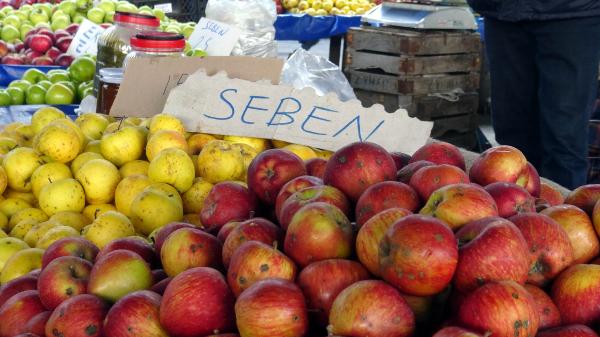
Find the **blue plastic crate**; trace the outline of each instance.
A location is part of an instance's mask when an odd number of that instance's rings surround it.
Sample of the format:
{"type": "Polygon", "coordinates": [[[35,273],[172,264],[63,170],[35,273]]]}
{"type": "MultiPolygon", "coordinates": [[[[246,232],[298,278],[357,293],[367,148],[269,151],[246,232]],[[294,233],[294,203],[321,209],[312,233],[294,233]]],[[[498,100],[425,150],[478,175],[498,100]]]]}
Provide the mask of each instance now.
{"type": "MultiPolygon", "coordinates": [[[[48,105],[14,105],[12,106],[8,106],[0,107],[0,126],[8,124],[13,122],[17,122],[30,123],[32,115],[40,108],[48,105]]],[[[64,112],[68,116],[73,119],[77,119],[77,113],[75,112],[79,105],[74,104],[72,105],[53,105],[57,108],[64,112]]]]}
{"type": "Polygon", "coordinates": [[[45,73],[51,70],[56,69],[66,69],[65,67],[57,66],[44,66],[22,65],[16,65],[2,64],[0,67],[0,86],[5,87],[9,85],[13,80],[17,80],[22,78],[23,74],[29,69],[34,68],[38,69],[45,73]]]}

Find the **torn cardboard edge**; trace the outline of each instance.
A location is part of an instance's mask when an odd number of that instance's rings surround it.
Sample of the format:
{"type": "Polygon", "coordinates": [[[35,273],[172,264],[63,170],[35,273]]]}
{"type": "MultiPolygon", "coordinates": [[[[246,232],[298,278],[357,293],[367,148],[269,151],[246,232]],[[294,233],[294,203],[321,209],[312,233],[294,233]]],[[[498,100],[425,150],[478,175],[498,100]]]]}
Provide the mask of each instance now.
{"type": "Polygon", "coordinates": [[[256,81],[241,79],[222,71],[212,75],[201,69],[189,76],[184,83],[171,91],[162,112],[173,115],[181,119],[188,131],[206,133],[275,139],[333,151],[353,142],[362,141],[377,143],[390,152],[397,151],[412,154],[428,140],[433,126],[433,122],[426,122],[409,116],[406,110],[399,109],[392,113],[386,112],[383,106],[379,104],[366,108],[357,99],[342,103],[334,93],[319,97],[312,88],[297,89],[286,85],[274,85],[266,81],[256,81]]]}

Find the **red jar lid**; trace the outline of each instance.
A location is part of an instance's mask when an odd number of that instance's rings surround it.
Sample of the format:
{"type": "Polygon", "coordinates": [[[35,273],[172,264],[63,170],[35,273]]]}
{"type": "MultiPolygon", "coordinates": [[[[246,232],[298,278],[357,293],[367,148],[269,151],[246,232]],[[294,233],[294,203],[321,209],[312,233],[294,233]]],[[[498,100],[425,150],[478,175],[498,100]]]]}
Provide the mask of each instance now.
{"type": "Polygon", "coordinates": [[[117,11],[114,16],[114,21],[118,23],[128,23],[132,24],[143,25],[153,27],[157,27],[160,25],[160,21],[157,17],[150,15],[140,14],[125,12],[121,12],[117,11]]]}
{"type": "Polygon", "coordinates": [[[145,32],[136,34],[136,36],[131,38],[130,43],[133,49],[179,49],[183,50],[185,47],[185,39],[183,35],[179,34],[164,32],[145,32]]]}

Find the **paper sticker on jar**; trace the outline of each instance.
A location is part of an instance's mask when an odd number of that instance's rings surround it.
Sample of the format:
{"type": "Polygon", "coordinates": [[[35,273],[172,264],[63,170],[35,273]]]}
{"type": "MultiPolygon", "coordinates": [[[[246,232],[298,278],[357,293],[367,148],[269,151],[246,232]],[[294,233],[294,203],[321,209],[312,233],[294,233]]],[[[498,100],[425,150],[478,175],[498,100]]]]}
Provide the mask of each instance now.
{"type": "Polygon", "coordinates": [[[239,39],[241,34],[241,30],[230,25],[217,21],[205,18],[201,18],[199,22],[196,26],[188,41],[194,49],[200,49],[204,51],[210,56],[229,56],[239,39]]]}

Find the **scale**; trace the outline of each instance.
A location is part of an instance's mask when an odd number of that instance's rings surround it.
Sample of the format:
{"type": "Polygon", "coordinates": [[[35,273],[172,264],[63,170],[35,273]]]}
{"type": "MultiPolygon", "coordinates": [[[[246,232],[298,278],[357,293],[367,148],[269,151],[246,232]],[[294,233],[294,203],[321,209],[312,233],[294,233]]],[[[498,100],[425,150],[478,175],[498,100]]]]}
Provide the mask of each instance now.
{"type": "Polygon", "coordinates": [[[477,30],[477,23],[475,17],[469,7],[463,6],[464,2],[450,1],[414,1],[410,2],[400,1],[384,1],[382,4],[375,7],[363,15],[361,22],[373,25],[383,25],[396,26],[417,29],[463,30],[477,30]]]}

